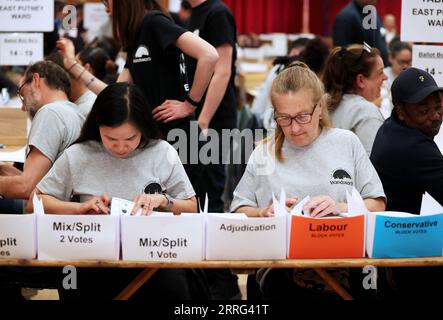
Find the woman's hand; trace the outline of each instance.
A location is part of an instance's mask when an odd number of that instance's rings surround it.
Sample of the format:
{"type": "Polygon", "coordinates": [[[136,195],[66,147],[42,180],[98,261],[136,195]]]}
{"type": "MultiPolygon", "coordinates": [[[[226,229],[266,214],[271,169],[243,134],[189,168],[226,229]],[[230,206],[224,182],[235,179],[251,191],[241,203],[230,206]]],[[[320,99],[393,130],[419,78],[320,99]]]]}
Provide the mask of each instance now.
{"type": "Polygon", "coordinates": [[[75,48],[73,42],[70,40],[65,38],[61,38],[56,42],[56,46],[59,50],[59,52],[63,58],[63,62],[66,70],[67,69],[68,70],[75,62],[75,48]]]}
{"type": "Polygon", "coordinates": [[[141,210],[141,215],[148,215],[152,213],[155,208],[159,208],[168,206],[168,201],[165,195],[161,194],[143,194],[136,196],[133,201],[135,202],[135,203],[134,207],[131,213],[131,215],[135,215],[140,208],[141,210]]]}
{"type": "Polygon", "coordinates": [[[174,120],[186,118],[190,115],[195,111],[195,107],[189,104],[187,101],[183,102],[175,100],[167,100],[159,106],[153,110],[153,116],[155,121],[160,122],[167,123],[174,120]]]}
{"type": "Polygon", "coordinates": [[[310,216],[320,218],[329,215],[338,215],[347,211],[347,205],[344,203],[338,203],[334,201],[331,197],[322,195],[318,196],[312,198],[303,208],[303,210],[310,211],[310,216]]]}
{"type": "Polygon", "coordinates": [[[110,198],[108,195],[104,194],[100,196],[96,196],[85,202],[81,204],[78,213],[81,214],[109,214],[109,210],[110,198]]]}
{"type": "MultiPolygon", "coordinates": [[[[271,217],[275,216],[275,214],[273,204],[271,204],[271,205],[265,208],[262,208],[259,212],[259,217],[271,217]]],[[[298,199],[296,198],[287,198],[286,201],[286,208],[287,212],[290,212],[292,210],[292,206],[296,204],[298,201],[298,199]]]]}

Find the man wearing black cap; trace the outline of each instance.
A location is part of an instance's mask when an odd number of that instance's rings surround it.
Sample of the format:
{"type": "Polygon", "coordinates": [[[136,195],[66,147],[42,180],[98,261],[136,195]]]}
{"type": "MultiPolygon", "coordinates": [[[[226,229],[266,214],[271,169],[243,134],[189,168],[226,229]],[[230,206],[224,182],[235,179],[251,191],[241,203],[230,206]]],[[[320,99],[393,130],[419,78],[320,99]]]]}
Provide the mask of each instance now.
{"type": "MultiPolygon", "coordinates": [[[[391,89],[394,108],[391,117],[385,121],[377,133],[370,158],[381,179],[387,199],[386,211],[397,211],[415,214],[420,214],[423,193],[427,192],[443,206],[443,156],[433,139],[441,128],[443,113],[442,88],[437,86],[436,82],[430,74],[417,68],[410,68],[401,72],[392,85],[391,89]]],[[[443,270],[439,268],[397,268],[390,270],[391,274],[389,278],[391,288],[394,287],[396,296],[411,298],[416,297],[441,297],[440,289],[443,284],[443,270]]]]}

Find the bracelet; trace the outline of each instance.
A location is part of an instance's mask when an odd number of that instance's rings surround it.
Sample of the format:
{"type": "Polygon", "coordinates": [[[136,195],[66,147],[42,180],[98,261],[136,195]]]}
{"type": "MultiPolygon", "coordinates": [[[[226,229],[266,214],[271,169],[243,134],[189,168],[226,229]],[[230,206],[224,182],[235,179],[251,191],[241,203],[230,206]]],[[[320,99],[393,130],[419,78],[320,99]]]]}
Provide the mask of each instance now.
{"type": "Polygon", "coordinates": [[[95,77],[92,77],[88,83],[87,82],[86,87],[87,87],[90,88],[88,87],[92,84],[91,83],[95,81],[95,77]]]}
{"type": "Polygon", "coordinates": [[[192,99],[188,94],[185,100],[195,107],[198,107],[200,105],[200,101],[196,101],[192,99]]]}
{"type": "Polygon", "coordinates": [[[70,68],[69,66],[68,72],[70,72],[73,67],[78,64],[78,62],[76,59],[75,61],[71,66],[70,68]]]}
{"type": "Polygon", "coordinates": [[[86,70],[84,67],[83,70],[76,79],[77,80],[79,80],[82,76],[83,74],[86,70]]]}

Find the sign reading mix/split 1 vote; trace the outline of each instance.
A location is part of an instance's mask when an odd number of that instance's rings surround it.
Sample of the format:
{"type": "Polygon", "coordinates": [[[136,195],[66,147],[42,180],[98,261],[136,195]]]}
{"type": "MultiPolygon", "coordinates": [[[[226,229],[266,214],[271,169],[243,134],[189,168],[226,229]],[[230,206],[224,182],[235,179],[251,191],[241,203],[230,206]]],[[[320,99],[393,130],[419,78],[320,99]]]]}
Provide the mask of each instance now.
{"type": "Polygon", "coordinates": [[[54,27],[54,0],[2,0],[0,3],[0,30],[3,32],[10,32],[25,31],[42,32],[53,31],[54,27]]]}
{"type": "Polygon", "coordinates": [[[434,78],[439,86],[443,86],[443,46],[433,46],[413,45],[413,60],[412,65],[417,68],[425,70],[431,74],[434,78]]]}
{"type": "Polygon", "coordinates": [[[439,0],[402,0],[401,41],[420,42],[443,42],[443,1],[439,0]]]}
{"type": "Polygon", "coordinates": [[[32,63],[43,59],[43,33],[7,33],[1,34],[0,32],[0,65],[28,65],[32,63]]]}

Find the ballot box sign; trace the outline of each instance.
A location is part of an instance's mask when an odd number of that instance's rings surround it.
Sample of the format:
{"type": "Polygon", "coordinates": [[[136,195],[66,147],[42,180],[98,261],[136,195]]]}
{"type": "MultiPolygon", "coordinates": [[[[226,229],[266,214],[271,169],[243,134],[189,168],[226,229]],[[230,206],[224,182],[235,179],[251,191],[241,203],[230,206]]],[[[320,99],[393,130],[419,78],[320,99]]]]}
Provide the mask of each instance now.
{"type": "Polygon", "coordinates": [[[367,253],[370,258],[409,258],[422,257],[441,256],[443,247],[443,213],[424,216],[414,215],[406,213],[396,212],[370,212],[367,217],[367,253]]]}
{"type": "Polygon", "coordinates": [[[286,258],[286,216],[279,216],[264,218],[249,218],[243,214],[218,214],[208,213],[206,223],[206,260],[277,260],[286,258]]]}
{"type": "Polygon", "coordinates": [[[318,218],[290,215],[289,253],[288,258],[293,259],[337,258],[355,258],[364,257],[365,251],[365,216],[361,215],[350,217],[318,218]]]}
{"type": "Polygon", "coordinates": [[[43,60],[43,33],[0,33],[0,65],[17,66],[26,66],[37,61],[43,60]]]}
{"type": "MultiPolygon", "coordinates": [[[[443,46],[419,45],[413,45],[413,58],[412,62],[412,66],[426,71],[432,75],[440,87],[443,87],[443,46]]],[[[443,26],[440,32],[443,32],[443,26]]]]}
{"type": "Polygon", "coordinates": [[[145,261],[168,262],[185,262],[202,261],[204,258],[202,254],[203,250],[203,231],[204,217],[199,214],[187,214],[177,215],[161,213],[156,213],[149,216],[139,216],[121,215],[121,222],[122,259],[126,261],[145,261]]]}
{"type": "Polygon", "coordinates": [[[440,0],[431,0],[427,1],[419,0],[402,0],[401,23],[401,40],[408,42],[422,42],[439,43],[443,42],[443,2],[440,0]]]}
{"type": "Polygon", "coordinates": [[[34,259],[36,255],[36,218],[34,214],[16,215],[4,214],[0,214],[0,259],[34,259]]]}
{"type": "Polygon", "coordinates": [[[120,244],[119,231],[120,217],[107,215],[54,215],[45,214],[37,216],[38,248],[38,260],[119,260],[119,255],[120,244]]]}
{"type": "Polygon", "coordinates": [[[49,32],[54,30],[54,0],[2,0],[0,3],[0,30],[3,32],[24,32],[28,31],[37,32],[49,32]]]}

